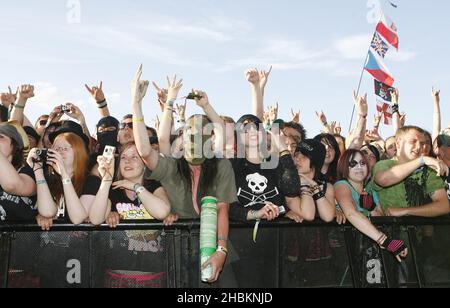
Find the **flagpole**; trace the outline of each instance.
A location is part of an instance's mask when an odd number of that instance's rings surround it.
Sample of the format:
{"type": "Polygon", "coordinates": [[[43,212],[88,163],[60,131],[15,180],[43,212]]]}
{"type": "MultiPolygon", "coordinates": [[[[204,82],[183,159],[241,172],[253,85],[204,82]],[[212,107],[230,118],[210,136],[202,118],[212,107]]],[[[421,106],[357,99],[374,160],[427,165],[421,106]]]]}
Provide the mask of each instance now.
{"type": "MultiPolygon", "coordinates": [[[[358,98],[360,89],[364,75],[365,68],[368,60],[370,51],[370,47],[367,53],[366,58],[364,62],[363,69],[362,69],[360,77],[359,82],[357,89],[356,95],[358,98]]],[[[354,117],[356,107],[354,103],[353,107],[352,114],[349,126],[349,134],[351,131],[352,125],[354,117]]],[[[376,30],[375,29],[373,37],[370,44],[368,45],[370,46],[376,34],[376,30]]]]}
{"type": "MultiPolygon", "coordinates": [[[[384,11],[380,10],[380,17],[376,25],[371,42],[369,43],[369,47],[363,67],[360,78],[357,90],[356,96],[358,97],[362,81],[364,74],[365,69],[369,56],[371,46],[372,42],[374,39],[377,31],[377,27],[378,25],[381,21],[383,17],[383,12],[384,11]]],[[[356,105],[354,104],[351,118],[349,126],[349,134],[351,131],[352,125],[354,117],[356,105]]]]}

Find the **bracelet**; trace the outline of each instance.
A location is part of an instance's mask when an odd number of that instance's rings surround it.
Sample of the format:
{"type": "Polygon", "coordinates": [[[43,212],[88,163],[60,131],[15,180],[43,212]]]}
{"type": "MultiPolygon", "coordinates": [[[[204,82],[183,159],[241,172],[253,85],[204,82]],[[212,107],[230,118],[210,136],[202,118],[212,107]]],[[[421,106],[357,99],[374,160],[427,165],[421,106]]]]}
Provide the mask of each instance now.
{"type": "Polygon", "coordinates": [[[47,183],[46,180],[37,180],[36,183],[36,185],[43,185],[47,183]]]}
{"type": "Polygon", "coordinates": [[[327,121],[326,121],[321,124],[326,127],[328,125],[327,121]]]}
{"type": "Polygon", "coordinates": [[[221,237],[219,236],[217,240],[219,241],[223,241],[227,242],[229,240],[225,237],[221,237]]]}
{"type": "Polygon", "coordinates": [[[24,109],[26,107],[21,105],[16,104],[12,107],[20,109],[24,109]]]}
{"type": "Polygon", "coordinates": [[[167,101],[167,102],[170,107],[174,107],[173,106],[175,102],[175,99],[167,101]]]}
{"type": "Polygon", "coordinates": [[[68,185],[72,183],[71,179],[63,179],[62,181],[63,185],[68,185]]]}
{"type": "Polygon", "coordinates": [[[144,123],[144,118],[142,117],[138,118],[133,118],[132,122],[133,120],[133,123],[139,124],[137,123],[144,123]]]}
{"type": "Polygon", "coordinates": [[[223,246],[218,246],[216,252],[220,252],[226,255],[226,256],[228,255],[228,251],[227,248],[226,248],[223,246]]]}

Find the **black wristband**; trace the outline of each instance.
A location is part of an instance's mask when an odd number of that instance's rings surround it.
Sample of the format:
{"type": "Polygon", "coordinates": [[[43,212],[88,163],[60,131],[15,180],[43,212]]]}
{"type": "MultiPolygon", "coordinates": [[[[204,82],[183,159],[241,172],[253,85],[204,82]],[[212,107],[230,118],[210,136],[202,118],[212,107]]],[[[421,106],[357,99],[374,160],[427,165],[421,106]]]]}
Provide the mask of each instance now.
{"type": "Polygon", "coordinates": [[[392,107],[392,110],[393,114],[398,113],[399,113],[399,108],[398,104],[394,104],[392,107]]]}
{"type": "Polygon", "coordinates": [[[319,192],[313,195],[314,202],[315,201],[317,201],[325,197],[326,193],[322,190],[319,191],[319,192]]]}

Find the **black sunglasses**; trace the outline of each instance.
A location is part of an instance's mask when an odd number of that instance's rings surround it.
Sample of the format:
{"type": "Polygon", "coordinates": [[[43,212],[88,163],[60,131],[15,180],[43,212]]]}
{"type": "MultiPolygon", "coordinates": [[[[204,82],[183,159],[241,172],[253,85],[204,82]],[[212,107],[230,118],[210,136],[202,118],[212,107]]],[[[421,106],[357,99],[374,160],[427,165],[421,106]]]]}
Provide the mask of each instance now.
{"type": "Polygon", "coordinates": [[[121,123],[120,127],[121,129],[125,129],[127,126],[129,129],[133,129],[133,123],[131,122],[127,123],[121,123]]]}
{"type": "Polygon", "coordinates": [[[39,122],[39,126],[45,126],[47,124],[47,120],[40,120],[39,122]]]}

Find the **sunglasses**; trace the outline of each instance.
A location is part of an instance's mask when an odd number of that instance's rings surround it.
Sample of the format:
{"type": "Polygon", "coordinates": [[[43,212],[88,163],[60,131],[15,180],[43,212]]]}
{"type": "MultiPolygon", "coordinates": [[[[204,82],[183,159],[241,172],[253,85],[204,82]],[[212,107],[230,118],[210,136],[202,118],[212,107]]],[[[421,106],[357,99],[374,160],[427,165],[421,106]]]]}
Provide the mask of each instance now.
{"type": "Polygon", "coordinates": [[[40,120],[39,122],[39,126],[45,126],[47,124],[47,120],[40,120]]]}
{"type": "Polygon", "coordinates": [[[129,129],[133,129],[133,123],[131,122],[129,123],[121,123],[120,128],[121,129],[125,129],[127,126],[129,129]]]}
{"type": "Polygon", "coordinates": [[[366,168],[366,163],[363,161],[357,162],[356,160],[352,160],[349,164],[349,167],[352,169],[358,166],[358,165],[364,168],[365,166],[366,168]]]}

